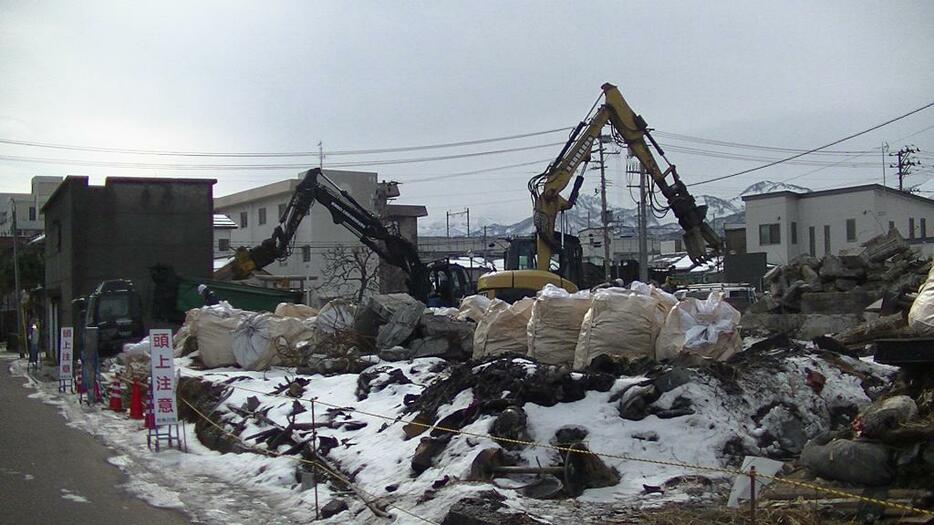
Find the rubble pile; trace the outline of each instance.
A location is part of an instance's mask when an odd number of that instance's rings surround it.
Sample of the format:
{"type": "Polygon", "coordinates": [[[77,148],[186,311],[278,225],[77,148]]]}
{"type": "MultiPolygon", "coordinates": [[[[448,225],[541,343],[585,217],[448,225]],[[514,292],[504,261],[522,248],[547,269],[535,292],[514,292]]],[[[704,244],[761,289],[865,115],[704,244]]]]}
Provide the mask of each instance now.
{"type": "Polygon", "coordinates": [[[866,306],[882,298],[886,291],[915,291],[924,280],[931,267],[930,261],[919,257],[894,228],[886,234],[880,235],[862,244],[863,250],[857,255],[829,255],[819,258],[803,255],[796,258],[785,265],[773,268],[763,278],[769,292],[765,299],[753,307],[752,312],[770,311],[811,314],[828,313],[846,314],[861,313],[866,306]]]}
{"type": "Polygon", "coordinates": [[[908,389],[898,385],[884,397],[877,400],[858,414],[849,427],[822,434],[809,441],[801,453],[800,462],[812,475],[825,479],[860,486],[934,487],[934,382],[928,378],[921,384],[908,389]]]}
{"type": "MultiPolygon", "coordinates": [[[[236,452],[250,447],[319,460],[378,495],[417,494],[419,505],[438,500],[455,517],[467,503],[454,505],[457,500],[475,498],[459,481],[473,481],[470,490],[492,490],[514,501],[575,497],[585,492],[616,500],[624,496],[637,498],[652,486],[660,493],[677,493],[685,471],[649,463],[623,462],[590,454],[570,455],[526,444],[534,442],[603,453],[666,461],[676,449],[678,461],[700,465],[738,466],[747,454],[793,461],[811,439],[850,428],[851,421],[883,393],[893,370],[810,346],[778,338],[754,345],[724,363],[711,362],[703,368],[657,364],[648,359],[627,365],[603,355],[584,372],[574,372],[563,366],[538,363],[526,356],[493,356],[482,362],[449,361],[430,357],[391,362],[382,360],[358,374],[328,375],[296,375],[289,369],[277,368],[261,373],[232,369],[214,369],[205,380],[184,379],[179,391],[239,441],[233,441],[186,409],[182,414],[195,423],[201,441],[215,450],[236,452]],[[312,420],[307,401],[312,396],[327,402],[312,420]]],[[[730,476],[702,473],[707,488],[728,484],[730,476]]],[[[348,501],[351,513],[360,513],[359,504],[348,501]]]]}
{"type": "MultiPolygon", "coordinates": [[[[664,462],[737,468],[752,457],[784,466],[783,477],[797,464],[805,476],[845,486],[934,486],[934,388],[916,383],[892,389],[897,369],[856,357],[846,345],[872,341],[880,332],[863,328],[806,343],[781,334],[754,341],[738,335],[739,313],[714,293],[706,300],[681,301],[639,282],[628,289],[612,288],[573,294],[546,287],[537,297],[510,304],[473,296],[457,308],[430,308],[406,294],[376,295],[357,305],[335,300],[320,309],[280,308],[277,314],[244,312],[222,305],[191,311],[175,345],[183,375],[178,392],[212,420],[206,422],[192,410],[182,409],[203,444],[221,452],[265,451],[319,462],[375,495],[358,501],[347,497],[353,485],[322,481],[323,498],[342,516],[359,515],[381,498],[414,498],[413,504],[445,510],[432,516],[447,523],[469,523],[473,511],[500,497],[529,510],[533,501],[585,497],[603,503],[691,490],[720,495],[733,478],[727,472],[687,472],[664,462]],[[320,402],[312,416],[310,399],[320,402]]],[[[843,293],[860,305],[891,288],[910,288],[923,281],[931,264],[918,260],[897,233],[871,240],[859,257],[802,258],[769,274],[777,299],[772,309],[803,315],[843,293]]],[[[141,347],[124,357],[128,370],[142,367],[141,347]]],[[[307,473],[299,466],[291,491],[309,487],[307,473]]],[[[520,516],[493,505],[506,523],[520,516]]]]}

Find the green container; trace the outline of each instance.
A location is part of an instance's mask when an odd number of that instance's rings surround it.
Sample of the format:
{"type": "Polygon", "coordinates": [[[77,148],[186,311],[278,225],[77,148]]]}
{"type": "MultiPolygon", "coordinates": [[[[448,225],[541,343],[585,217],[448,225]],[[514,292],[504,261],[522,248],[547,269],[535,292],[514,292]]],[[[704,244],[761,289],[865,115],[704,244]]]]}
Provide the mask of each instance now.
{"type": "Polygon", "coordinates": [[[220,300],[226,301],[236,308],[253,311],[266,311],[273,312],[279,303],[300,303],[302,298],[301,292],[288,291],[205,279],[197,280],[179,276],[177,292],[176,307],[179,312],[185,312],[193,308],[199,308],[204,305],[203,300],[197,289],[200,284],[206,285],[216,296],[220,300]]]}

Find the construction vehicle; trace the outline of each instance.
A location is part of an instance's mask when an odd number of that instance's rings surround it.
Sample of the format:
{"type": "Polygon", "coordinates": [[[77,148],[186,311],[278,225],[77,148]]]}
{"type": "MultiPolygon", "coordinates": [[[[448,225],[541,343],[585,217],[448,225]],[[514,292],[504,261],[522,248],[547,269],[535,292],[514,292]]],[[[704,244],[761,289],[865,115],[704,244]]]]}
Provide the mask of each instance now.
{"type": "Polygon", "coordinates": [[[84,314],[77,317],[79,340],[83,339],[83,335],[87,327],[97,328],[97,345],[99,354],[103,356],[112,356],[121,352],[124,344],[138,342],[144,337],[144,329],[141,297],[130,280],[122,279],[102,281],[94,291],[85,298],[75,299],[76,311],[84,314]]]}
{"type": "Polygon", "coordinates": [[[279,219],[272,236],[253,248],[238,248],[233,259],[214,274],[215,280],[241,280],[276,260],[288,257],[291,253],[295,235],[300,224],[315,203],[322,205],[330,212],[333,222],[347,228],[367,247],[389,264],[401,269],[405,273],[408,293],[417,299],[433,306],[456,306],[462,297],[470,293],[472,286],[465,267],[444,260],[423,264],[414,244],[386,227],[379,218],[359,204],[347,191],[342,189],[325,175],[319,167],[305,172],[279,219]],[[321,183],[319,179],[326,181],[333,189],[321,183]]]}
{"type": "Polygon", "coordinates": [[[592,116],[578,124],[559,154],[544,172],[530,179],[528,186],[533,200],[533,219],[535,227],[535,252],[524,242],[507,252],[506,270],[483,275],[478,282],[478,292],[487,296],[511,300],[533,295],[549,282],[574,293],[578,288],[575,276],[582,273],[578,267],[581,259],[573,254],[581,249],[577,238],[556,232],[555,227],[558,214],[573,207],[584,179],[582,174],[578,174],[567,199],[560,194],[569,184],[577,171],[590,160],[591,151],[606,124],[611,125],[616,142],[627,147],[633,156],[637,158],[667,202],[663,211],[672,210],[682,228],[686,251],[693,262],[700,263],[708,259],[708,251],[719,252],[721,240],[705,221],[706,205],[698,206],[679,177],[675,167],[668,162],[662,149],[651,135],[645,120],[631,109],[615,85],[607,83],[602,86],[603,104],[597,107],[598,101],[591,109],[592,116]],[[666,163],[667,167],[663,172],[651,152],[646,138],[666,163]],[[511,264],[524,259],[529,265],[511,264]]]}

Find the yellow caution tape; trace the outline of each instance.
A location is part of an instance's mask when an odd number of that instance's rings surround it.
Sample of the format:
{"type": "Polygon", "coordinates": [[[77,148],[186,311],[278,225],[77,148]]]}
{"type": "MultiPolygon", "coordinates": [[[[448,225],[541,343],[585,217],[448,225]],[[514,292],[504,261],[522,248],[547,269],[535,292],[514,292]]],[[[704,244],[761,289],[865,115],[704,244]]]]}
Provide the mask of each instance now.
{"type": "MultiPolygon", "coordinates": [[[[466,431],[423,423],[413,420],[407,420],[366,411],[353,407],[343,406],[322,401],[317,398],[308,399],[268,393],[232,384],[223,384],[228,387],[271,397],[277,397],[319,404],[389,421],[402,423],[427,429],[473,437],[491,439],[496,441],[568,453],[587,454],[599,457],[687,469],[721,473],[740,476],[750,476],[749,472],[736,469],[698,465],[681,462],[644,458],[623,454],[623,455],[580,450],[550,444],[466,431]]],[[[934,511],[846,492],[841,490],[800,481],[757,473],[756,477],[803,488],[807,488],[820,492],[874,504],[885,507],[928,516],[934,516],[934,511]]]]}
{"type": "MultiPolygon", "coordinates": [[[[246,448],[271,457],[282,457],[283,455],[275,451],[261,449],[244,442],[240,437],[225,429],[204,414],[189,402],[185,399],[179,396],[179,399],[195,412],[198,416],[205,420],[214,427],[226,435],[236,440],[246,448]]],[[[299,457],[287,456],[291,459],[294,459],[302,463],[310,465],[322,471],[332,477],[349,486],[354,486],[350,480],[338,473],[328,468],[319,462],[299,457]]],[[[435,525],[440,525],[439,523],[420,516],[406,509],[392,504],[386,503],[385,505],[417,519],[423,522],[435,525]]],[[[355,485],[356,490],[370,497],[371,501],[363,501],[368,505],[374,500],[379,498],[355,485]]]]}

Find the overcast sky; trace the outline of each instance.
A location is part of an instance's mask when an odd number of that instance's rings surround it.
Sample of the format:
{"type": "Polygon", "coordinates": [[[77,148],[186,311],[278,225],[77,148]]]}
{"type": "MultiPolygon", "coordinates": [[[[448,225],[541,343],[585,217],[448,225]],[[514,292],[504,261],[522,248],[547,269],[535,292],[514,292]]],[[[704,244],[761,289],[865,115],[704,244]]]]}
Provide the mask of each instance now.
{"type": "MultiPolygon", "coordinates": [[[[795,152],[711,144],[709,140],[794,149],[814,148],[934,102],[934,2],[708,2],[361,2],[38,2],[0,1],[0,140],[129,149],[210,152],[317,152],[319,140],[326,152],[419,146],[502,137],[572,127],[585,116],[606,81],[617,84],[633,108],[647,120],[693,193],[732,197],[757,180],[786,180],[814,189],[882,181],[882,143],[894,151],[910,143],[922,149],[912,185],[934,179],[934,107],[830,149],[864,154],[806,156],[807,164],[785,164],[715,183],[692,186],[694,182],[747,169],[795,152]]],[[[514,222],[531,214],[525,182],[556,155],[568,133],[562,132],[461,147],[359,155],[327,155],[323,165],[344,164],[402,182],[403,203],[428,205],[432,221],[444,221],[445,212],[470,208],[472,217],[514,222]],[[360,163],[453,156],[467,153],[487,153],[465,158],[364,166],[360,163]]],[[[299,165],[316,166],[317,157],[226,158],[157,156],[78,151],[0,144],[0,192],[26,191],[32,175],[89,175],[94,183],[113,176],[216,177],[215,196],[298,175],[299,165]],[[280,169],[178,170],[178,165],[287,165],[280,169]]],[[[610,162],[611,203],[631,206],[620,161],[610,162]]],[[[591,171],[583,191],[592,192],[599,177],[591,171]]]]}

